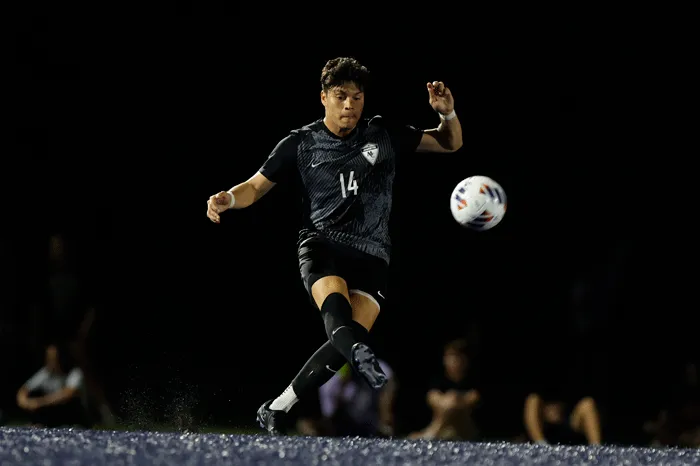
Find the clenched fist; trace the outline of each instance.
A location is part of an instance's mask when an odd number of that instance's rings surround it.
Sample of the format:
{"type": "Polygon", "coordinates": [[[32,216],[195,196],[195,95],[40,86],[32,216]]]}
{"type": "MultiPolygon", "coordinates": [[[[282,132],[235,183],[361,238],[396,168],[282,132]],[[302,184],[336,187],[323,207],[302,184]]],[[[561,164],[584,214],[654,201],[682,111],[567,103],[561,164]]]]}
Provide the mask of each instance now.
{"type": "Polygon", "coordinates": [[[220,223],[220,214],[231,207],[233,200],[231,193],[222,191],[215,195],[211,196],[207,202],[207,216],[213,223],[220,223]]]}

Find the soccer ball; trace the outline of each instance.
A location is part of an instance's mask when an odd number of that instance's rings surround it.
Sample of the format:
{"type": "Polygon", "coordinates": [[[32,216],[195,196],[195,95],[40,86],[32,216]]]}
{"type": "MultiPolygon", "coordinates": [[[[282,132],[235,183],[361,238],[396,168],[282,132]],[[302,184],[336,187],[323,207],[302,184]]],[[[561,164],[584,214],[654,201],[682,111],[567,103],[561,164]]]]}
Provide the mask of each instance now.
{"type": "Polygon", "coordinates": [[[461,181],[453,190],[450,202],[450,206],[453,217],[460,225],[471,229],[485,231],[498,225],[505,215],[507,203],[505,192],[501,186],[491,178],[484,176],[472,176],[461,181]]]}

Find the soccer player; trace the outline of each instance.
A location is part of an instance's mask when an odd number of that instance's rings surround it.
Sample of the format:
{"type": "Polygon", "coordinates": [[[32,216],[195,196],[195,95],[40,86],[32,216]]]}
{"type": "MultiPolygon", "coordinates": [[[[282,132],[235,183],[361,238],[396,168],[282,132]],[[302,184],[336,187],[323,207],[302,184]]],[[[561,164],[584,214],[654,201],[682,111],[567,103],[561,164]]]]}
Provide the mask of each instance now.
{"type": "Polygon", "coordinates": [[[387,382],[374,353],[365,343],[385,298],[386,277],[390,256],[389,218],[391,207],[396,158],[400,153],[419,152],[451,153],[463,146],[461,126],[454,110],[454,98],[443,82],[427,83],[429,103],[441,118],[437,128],[421,130],[406,125],[390,123],[380,116],[362,118],[370,72],[354,58],[340,57],[328,61],[321,72],[321,102],[325,109],[325,117],[293,131],[278,143],[257,173],[246,181],[210,197],[206,216],[213,222],[219,223],[221,213],[229,209],[246,208],[256,202],[278,183],[293,182],[298,184],[303,195],[304,223],[299,235],[298,254],[302,281],[314,305],[320,310],[329,340],[315,352],[280,396],[263,404],[256,415],[260,425],[271,434],[285,434],[285,416],[300,398],[324,384],[347,362],[374,389],[381,389],[387,382]]]}

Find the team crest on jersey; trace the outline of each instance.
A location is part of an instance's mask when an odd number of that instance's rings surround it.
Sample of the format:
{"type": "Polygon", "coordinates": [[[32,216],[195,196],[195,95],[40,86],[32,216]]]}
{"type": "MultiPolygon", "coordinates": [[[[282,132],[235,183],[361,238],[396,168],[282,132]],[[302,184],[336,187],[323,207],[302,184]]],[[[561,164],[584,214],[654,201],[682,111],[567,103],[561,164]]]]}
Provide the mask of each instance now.
{"type": "Polygon", "coordinates": [[[373,165],[374,165],[378,157],[379,153],[379,146],[374,143],[368,143],[363,146],[361,151],[363,156],[373,165]]]}

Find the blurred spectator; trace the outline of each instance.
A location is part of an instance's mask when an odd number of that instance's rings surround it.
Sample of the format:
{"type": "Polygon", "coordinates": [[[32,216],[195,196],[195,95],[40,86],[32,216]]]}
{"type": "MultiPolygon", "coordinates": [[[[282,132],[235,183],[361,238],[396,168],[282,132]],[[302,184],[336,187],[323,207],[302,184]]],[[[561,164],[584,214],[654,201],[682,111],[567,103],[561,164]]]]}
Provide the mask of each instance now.
{"type": "Polygon", "coordinates": [[[568,403],[559,399],[547,397],[539,393],[531,393],[526,398],[524,408],[524,422],[527,435],[531,441],[539,443],[572,444],[582,444],[597,445],[601,443],[601,429],[600,420],[596,403],[592,397],[584,397],[573,403],[568,403]]]}
{"type": "Polygon", "coordinates": [[[46,349],[44,366],[31,377],[17,392],[17,405],[29,415],[31,423],[36,426],[51,427],[74,425],[89,427],[88,415],[85,404],[85,394],[83,374],[80,368],[74,365],[64,351],[60,351],[56,345],[50,345],[46,349]]]}
{"type": "Polygon", "coordinates": [[[95,309],[82,282],[75,269],[75,256],[69,253],[64,237],[58,233],[50,236],[49,259],[50,272],[49,281],[49,301],[47,305],[48,310],[45,321],[48,327],[50,341],[59,341],[66,346],[84,374],[90,400],[94,400],[103,424],[114,425],[114,418],[103,387],[92,364],[94,359],[89,353],[88,340],[92,334],[96,313],[95,309]]]}
{"type": "Polygon", "coordinates": [[[682,380],[671,389],[671,395],[655,421],[646,424],[645,430],[653,435],[652,445],[673,446],[695,448],[700,447],[700,384],[697,364],[693,362],[685,363],[682,380]]]}
{"type": "Polygon", "coordinates": [[[378,392],[374,390],[346,364],[325,384],[319,388],[320,418],[315,419],[308,415],[300,417],[297,423],[297,429],[302,435],[347,436],[375,437],[393,435],[394,417],[393,409],[396,390],[396,379],[390,366],[385,361],[379,360],[380,366],[389,379],[388,384],[378,392]]]}
{"type": "Polygon", "coordinates": [[[433,380],[427,395],[427,403],[432,411],[432,420],[429,425],[422,430],[410,434],[408,438],[470,440],[477,438],[478,432],[473,414],[481,398],[474,379],[471,375],[468,345],[466,339],[457,339],[449,342],[445,347],[443,354],[443,369],[438,377],[433,380]]]}

